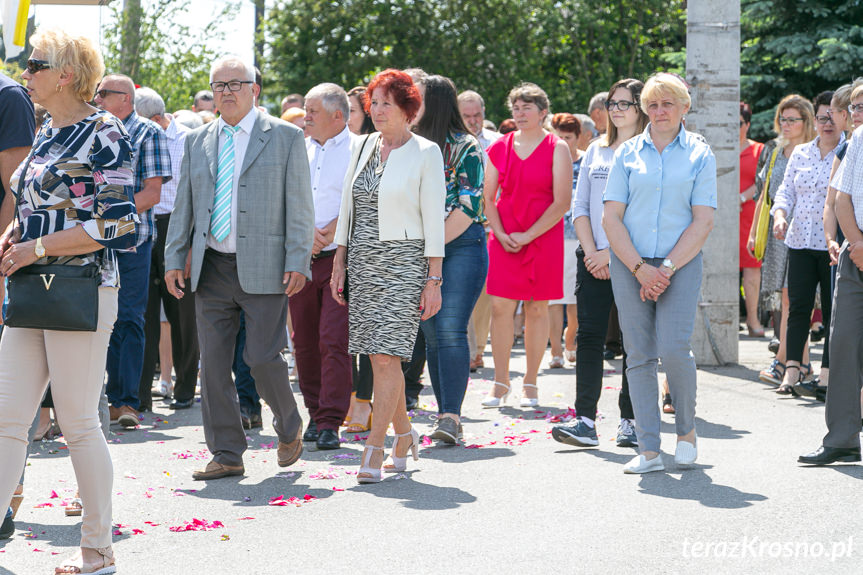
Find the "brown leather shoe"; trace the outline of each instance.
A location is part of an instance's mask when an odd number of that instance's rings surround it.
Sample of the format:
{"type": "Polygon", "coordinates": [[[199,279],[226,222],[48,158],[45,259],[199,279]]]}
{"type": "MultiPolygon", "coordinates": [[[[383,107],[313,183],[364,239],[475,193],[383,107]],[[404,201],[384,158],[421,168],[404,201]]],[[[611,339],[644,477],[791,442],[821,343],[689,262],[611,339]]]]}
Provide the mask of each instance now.
{"type": "Polygon", "coordinates": [[[282,467],[288,467],[297,461],[303,452],[302,429],[301,427],[294,441],[287,443],[279,441],[277,453],[278,457],[278,465],[282,467]]]}
{"type": "Polygon", "coordinates": [[[138,412],[129,406],[122,406],[120,409],[120,414],[118,418],[118,423],[125,428],[133,428],[139,426],[138,412]]]}
{"type": "Polygon", "coordinates": [[[193,472],[192,476],[194,480],[208,480],[240,475],[244,475],[244,466],[232,466],[224,465],[213,460],[212,460],[206,465],[205,469],[193,472]]]}
{"type": "Polygon", "coordinates": [[[111,423],[117,423],[119,418],[122,413],[122,408],[114,407],[112,404],[109,408],[109,418],[111,423]]]}

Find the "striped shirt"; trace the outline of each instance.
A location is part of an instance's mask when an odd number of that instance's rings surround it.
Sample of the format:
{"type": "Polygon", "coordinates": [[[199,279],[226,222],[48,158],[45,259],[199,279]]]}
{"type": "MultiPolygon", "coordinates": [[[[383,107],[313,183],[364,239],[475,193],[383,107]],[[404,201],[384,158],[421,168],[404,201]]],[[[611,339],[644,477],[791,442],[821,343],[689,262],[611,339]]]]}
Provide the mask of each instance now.
{"type": "MultiPolygon", "coordinates": [[[[171,162],[165,132],[155,123],[139,116],[133,111],[123,122],[132,144],[134,169],[133,194],[137,194],[143,189],[145,180],[154,177],[162,177],[162,183],[172,179],[171,162]]],[[[154,238],[155,232],[153,221],[153,209],[151,208],[140,214],[140,222],[137,233],[136,247],[154,238]]]]}
{"type": "Polygon", "coordinates": [[[184,144],[187,132],[191,129],[177,122],[169,115],[170,123],[165,132],[168,150],[170,157],[172,178],[164,181],[162,186],[160,199],[159,203],[154,206],[153,210],[155,215],[159,215],[170,214],[173,210],[176,197],[177,188],[184,151],[184,144]]]}

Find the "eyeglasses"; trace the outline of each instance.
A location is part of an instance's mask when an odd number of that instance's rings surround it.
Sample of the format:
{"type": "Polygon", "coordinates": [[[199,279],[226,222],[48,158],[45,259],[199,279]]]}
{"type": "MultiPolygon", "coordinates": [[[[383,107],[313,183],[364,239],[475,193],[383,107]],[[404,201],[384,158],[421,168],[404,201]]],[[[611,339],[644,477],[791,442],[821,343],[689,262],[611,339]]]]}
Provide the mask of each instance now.
{"type": "Polygon", "coordinates": [[[40,71],[51,68],[49,62],[45,60],[33,59],[29,59],[26,64],[26,70],[31,74],[35,74],[40,71]]]}
{"type": "Polygon", "coordinates": [[[241,81],[233,80],[235,81],[223,82],[211,82],[210,86],[213,92],[217,92],[219,93],[223,92],[227,89],[231,92],[236,92],[240,90],[244,84],[253,84],[253,81],[241,81]]]}
{"type": "Polygon", "coordinates": [[[619,110],[625,112],[631,107],[637,105],[637,102],[628,101],[622,100],[621,101],[607,100],[605,104],[606,109],[609,111],[613,110],[615,107],[619,110]]]}
{"type": "Polygon", "coordinates": [[[834,124],[836,124],[835,123],[831,115],[827,114],[829,115],[823,116],[816,116],[815,118],[818,123],[822,125],[825,125],[829,123],[834,124]]]}
{"type": "Polygon", "coordinates": [[[780,125],[785,124],[789,124],[787,125],[792,126],[799,122],[803,122],[804,120],[803,118],[799,118],[787,117],[779,116],[778,122],[780,125]]]}
{"type": "Polygon", "coordinates": [[[95,94],[99,97],[103,99],[109,94],[127,94],[126,92],[114,90],[106,89],[101,89],[95,92],[95,94]]]}
{"type": "Polygon", "coordinates": [[[863,104],[852,104],[848,106],[848,110],[849,112],[854,113],[863,112],[863,104]]]}

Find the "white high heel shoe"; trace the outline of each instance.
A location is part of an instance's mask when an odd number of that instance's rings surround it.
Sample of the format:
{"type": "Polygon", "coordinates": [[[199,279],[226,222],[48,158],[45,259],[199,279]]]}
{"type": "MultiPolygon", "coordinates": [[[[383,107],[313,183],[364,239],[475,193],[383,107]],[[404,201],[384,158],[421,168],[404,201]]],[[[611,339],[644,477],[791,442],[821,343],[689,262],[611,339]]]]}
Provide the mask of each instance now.
{"type": "Polygon", "coordinates": [[[366,444],[363,459],[363,463],[358,472],[357,478],[358,484],[364,484],[377,483],[382,481],[381,469],[370,467],[371,459],[374,452],[376,450],[383,452],[383,447],[380,447],[366,444]],[[363,477],[363,473],[368,476],[363,477]]]}
{"type": "Polygon", "coordinates": [[[384,472],[389,473],[398,473],[406,470],[407,455],[404,457],[399,457],[395,455],[399,437],[411,436],[411,444],[409,448],[413,457],[414,461],[418,460],[419,435],[412,427],[409,432],[401,434],[396,433],[390,457],[392,464],[385,464],[383,468],[384,472]]]}
{"type": "Polygon", "coordinates": [[[494,385],[504,387],[506,390],[502,397],[495,397],[490,393],[486,399],[482,401],[482,406],[485,408],[497,408],[504,405],[511,391],[511,387],[509,384],[494,381],[494,385]]]}
{"type": "MultiPolygon", "coordinates": [[[[538,402],[538,398],[530,398],[523,396],[520,402],[520,407],[537,407],[539,403],[538,402]]],[[[525,383],[521,385],[524,388],[532,388],[537,389],[537,395],[538,393],[538,386],[534,384],[527,384],[525,383]]]]}

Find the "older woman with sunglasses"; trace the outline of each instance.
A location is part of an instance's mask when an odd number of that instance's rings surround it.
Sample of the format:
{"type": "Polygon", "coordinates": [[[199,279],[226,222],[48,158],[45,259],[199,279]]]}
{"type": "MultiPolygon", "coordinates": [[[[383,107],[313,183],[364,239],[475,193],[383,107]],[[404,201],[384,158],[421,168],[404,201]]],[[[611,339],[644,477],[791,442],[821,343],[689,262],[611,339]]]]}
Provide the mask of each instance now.
{"type": "MultiPolygon", "coordinates": [[[[794,393],[794,386],[802,381],[801,363],[809,332],[810,321],[816,290],[820,286],[822,311],[825,329],[828,334],[832,301],[830,289],[830,258],[824,232],[823,215],[831,168],[837,149],[845,140],[845,116],[831,114],[830,106],[833,92],[822,92],[814,100],[817,137],[809,143],[798,146],[791,155],[771,213],[774,217],[773,232],[776,238],[784,241],[789,250],[788,269],[789,316],[786,330],[787,360],[783,381],[777,390],[781,395],[794,393]]],[[[829,345],[825,345],[822,360],[822,371],[829,370],[829,345]]]]}
{"type": "Polygon", "coordinates": [[[84,508],[80,548],[75,557],[57,569],[56,573],[114,573],[111,500],[113,469],[106,441],[101,430],[98,411],[110,335],[117,315],[119,278],[114,250],[133,246],[136,234],[135,204],[131,196],[132,156],[129,138],[119,119],[88,104],[105,69],[98,49],[88,38],[71,36],[58,29],[39,30],[30,40],[34,50],[23,76],[31,99],[46,108],[51,118],[42,126],[30,155],[12,178],[11,189],[17,191],[19,221],[0,237],[0,273],[11,277],[25,266],[48,264],[76,266],[101,265],[97,329],[93,332],[48,330],[6,327],[0,341],[0,471],[0,503],[9,502],[25,460],[28,430],[50,379],[54,404],[68,444],[84,508]]]}

